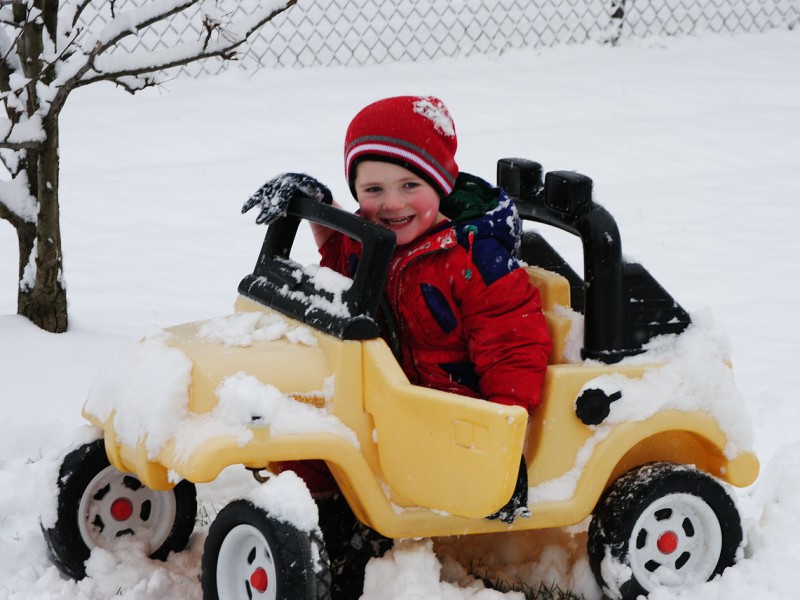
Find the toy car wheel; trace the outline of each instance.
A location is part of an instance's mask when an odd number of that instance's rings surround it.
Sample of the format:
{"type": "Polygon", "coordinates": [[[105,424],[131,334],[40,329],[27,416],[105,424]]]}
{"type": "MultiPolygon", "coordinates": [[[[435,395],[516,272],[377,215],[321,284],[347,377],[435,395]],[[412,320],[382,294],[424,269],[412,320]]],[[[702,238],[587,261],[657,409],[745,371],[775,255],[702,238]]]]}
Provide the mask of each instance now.
{"type": "Polygon", "coordinates": [[[590,564],[595,576],[609,598],[631,599],[647,594],[659,585],[675,589],[684,589],[709,580],[734,563],[743,535],[738,511],[732,499],[719,482],[708,475],[690,467],[668,463],[652,463],[632,470],[613,483],[600,500],[589,528],[588,548],[590,564]]]}
{"type": "Polygon", "coordinates": [[[114,552],[135,546],[141,548],[152,558],[165,560],[170,552],[184,550],[194,526],[197,506],[194,485],[184,480],[171,491],[155,491],[144,486],[136,477],[121,472],[109,464],[103,442],[101,438],[67,454],[61,465],[58,482],[57,519],[54,527],[43,530],[54,561],[61,571],[72,578],[81,579],[86,575],[85,562],[94,548],[99,547],[114,552]]]}
{"type": "Polygon", "coordinates": [[[331,600],[348,600],[361,597],[363,591],[366,565],[372,558],[383,556],[393,545],[393,540],[383,536],[357,519],[346,499],[340,492],[316,500],[319,517],[319,525],[328,555],[331,575],[331,600]]]}
{"type": "Polygon", "coordinates": [[[262,509],[245,500],[236,500],[221,510],[210,527],[203,554],[201,580],[205,600],[322,600],[330,596],[330,576],[327,556],[319,534],[304,532],[286,522],[275,519],[262,509]]]}

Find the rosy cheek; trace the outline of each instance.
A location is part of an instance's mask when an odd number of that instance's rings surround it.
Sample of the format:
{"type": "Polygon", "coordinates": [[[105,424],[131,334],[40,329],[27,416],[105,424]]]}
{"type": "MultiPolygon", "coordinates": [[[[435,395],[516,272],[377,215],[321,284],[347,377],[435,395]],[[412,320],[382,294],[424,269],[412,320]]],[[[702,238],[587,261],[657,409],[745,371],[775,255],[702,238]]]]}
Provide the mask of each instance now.
{"type": "Polygon", "coordinates": [[[381,222],[377,214],[376,210],[362,210],[362,217],[371,222],[377,223],[381,222]]]}

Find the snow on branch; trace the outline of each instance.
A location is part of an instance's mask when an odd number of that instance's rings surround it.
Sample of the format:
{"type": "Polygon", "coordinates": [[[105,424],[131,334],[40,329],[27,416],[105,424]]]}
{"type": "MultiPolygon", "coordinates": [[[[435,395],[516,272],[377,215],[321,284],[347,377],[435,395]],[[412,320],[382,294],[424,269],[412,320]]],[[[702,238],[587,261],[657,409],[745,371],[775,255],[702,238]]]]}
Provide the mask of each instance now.
{"type": "MultiPolygon", "coordinates": [[[[256,11],[233,21],[225,22],[213,11],[204,6],[201,15],[203,28],[206,33],[204,39],[185,42],[158,52],[143,50],[126,53],[104,54],[105,47],[99,49],[92,62],[92,69],[85,71],[75,83],[76,87],[102,80],[117,81],[121,78],[151,73],[214,57],[229,59],[234,58],[236,49],[244,43],[258,29],[277,15],[296,3],[296,0],[272,0],[261,3],[256,11]]],[[[98,37],[98,44],[104,35],[115,30],[110,23],[98,37]]],[[[151,25],[152,20],[145,25],[134,25],[138,28],[151,25]]],[[[123,27],[120,23],[116,27],[123,27]]]]}
{"type": "Polygon", "coordinates": [[[0,0],[0,98],[6,113],[0,117],[0,160],[12,176],[11,182],[0,182],[0,218],[30,221],[35,200],[23,192],[17,168],[30,158],[27,152],[42,150],[55,128],[60,112],[69,94],[73,89],[99,81],[113,82],[131,93],[157,84],[160,71],[213,57],[229,60],[235,57],[237,49],[260,27],[294,4],[298,0],[261,0],[251,14],[238,14],[236,0],[149,0],[141,6],[125,10],[120,9],[121,2],[102,0],[106,23],[98,28],[83,19],[85,10],[98,0],[0,0]],[[161,51],[128,50],[120,43],[159,23],[170,24],[179,14],[183,18],[189,15],[198,22],[200,34],[196,40],[181,40],[161,51]]]}
{"type": "MultiPolygon", "coordinates": [[[[17,43],[21,34],[21,30],[16,32],[14,37],[9,36],[6,27],[0,27],[0,89],[6,92],[9,88],[8,80],[11,73],[17,71],[22,72],[22,67],[19,58],[13,51],[14,47],[17,43]]],[[[0,9],[0,22],[3,25],[8,25],[5,20],[5,9],[0,9]]]]}
{"type": "Polygon", "coordinates": [[[92,0],[82,0],[75,5],[73,14],[68,21],[70,28],[75,28],[83,12],[88,5],[90,5],[92,0]]]}
{"type": "Polygon", "coordinates": [[[124,38],[130,35],[135,35],[138,31],[158,22],[168,18],[194,5],[198,4],[199,0],[158,0],[148,3],[142,7],[118,13],[112,13],[112,19],[94,36],[87,37],[84,43],[84,52],[92,52],[99,45],[106,49],[116,44],[124,38]]]}
{"type": "Polygon", "coordinates": [[[0,218],[8,220],[12,222],[21,222],[36,223],[38,210],[38,204],[35,198],[30,195],[28,188],[28,182],[27,173],[23,171],[16,177],[10,180],[4,181],[0,181],[0,218]]]}
{"type": "Polygon", "coordinates": [[[25,118],[18,122],[7,119],[0,118],[0,147],[15,150],[37,148],[45,139],[45,134],[42,125],[42,119],[38,114],[30,118],[25,118]]]}
{"type": "MultiPolygon", "coordinates": [[[[263,0],[253,14],[223,21],[223,14],[217,7],[220,1],[206,0],[155,0],[139,8],[123,12],[113,12],[110,21],[96,33],[71,28],[61,33],[66,36],[74,36],[69,49],[61,47],[62,59],[55,61],[57,76],[52,86],[56,89],[46,119],[58,113],[71,89],[99,81],[109,81],[121,86],[128,91],[133,92],[156,84],[155,72],[213,57],[232,59],[236,50],[261,26],[294,4],[298,0],[263,0]],[[198,8],[198,16],[206,33],[203,40],[181,43],[159,52],[145,51],[124,51],[119,46],[121,41],[155,24],[166,20],[194,6],[198,8]]],[[[75,10],[83,9],[83,2],[75,10]]]]}

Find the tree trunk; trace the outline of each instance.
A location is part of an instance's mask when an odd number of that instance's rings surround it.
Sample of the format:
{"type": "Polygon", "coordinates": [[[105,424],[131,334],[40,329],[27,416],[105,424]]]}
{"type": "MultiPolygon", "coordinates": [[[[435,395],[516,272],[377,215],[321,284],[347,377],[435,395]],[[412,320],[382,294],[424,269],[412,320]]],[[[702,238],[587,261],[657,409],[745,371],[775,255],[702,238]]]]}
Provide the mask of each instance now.
{"type": "MultiPolygon", "coordinates": [[[[16,226],[20,252],[20,262],[17,312],[44,330],[55,333],[65,332],[68,326],[66,289],[63,275],[58,196],[59,182],[59,155],[58,114],[44,121],[45,137],[44,146],[25,151],[22,166],[27,171],[29,194],[39,202],[36,224],[24,222],[16,226]]],[[[24,23],[20,40],[19,55],[26,77],[30,79],[27,96],[27,115],[33,115],[40,108],[37,83],[50,85],[55,71],[41,63],[46,34],[53,44],[57,22],[58,0],[34,0],[33,7],[41,12],[41,18],[29,19],[28,8],[18,3],[14,4],[14,16],[17,23],[24,23]]]]}
{"type": "MultiPolygon", "coordinates": [[[[35,184],[32,177],[31,185],[39,202],[38,219],[35,228],[35,239],[31,240],[31,227],[17,228],[20,250],[20,285],[18,295],[18,312],[46,331],[57,333],[65,332],[68,326],[66,288],[63,276],[58,196],[59,157],[58,152],[58,127],[54,124],[41,151],[29,153],[29,159],[36,164],[35,184]]],[[[32,170],[29,163],[29,175],[32,170]]]]}
{"type": "Polygon", "coordinates": [[[132,93],[157,84],[154,71],[171,68],[214,57],[232,60],[239,47],[257,29],[297,1],[288,0],[283,7],[274,9],[264,6],[247,18],[231,19],[231,28],[203,10],[202,18],[208,34],[204,46],[186,54],[182,42],[175,53],[167,53],[161,62],[142,61],[116,65],[109,71],[97,70],[95,61],[106,52],[121,46],[124,39],[159,22],[170,23],[170,18],[198,4],[196,0],[177,2],[152,3],[153,11],[116,15],[111,1],[112,20],[94,43],[85,48],[80,36],[82,12],[92,0],[63,3],[59,0],[1,0],[3,36],[7,53],[0,57],[0,104],[6,108],[5,139],[0,139],[0,147],[15,153],[0,158],[13,180],[25,173],[29,195],[37,201],[37,217],[34,223],[26,221],[31,215],[15,215],[11,207],[0,204],[0,218],[10,221],[17,231],[20,253],[18,312],[43,329],[52,332],[65,332],[68,326],[66,289],[63,274],[58,192],[59,162],[58,118],[67,96],[75,88],[99,81],[112,81],[132,93]],[[8,125],[16,126],[35,117],[42,118],[45,140],[39,145],[39,135],[33,139],[13,139],[8,125]],[[57,47],[59,12],[66,20],[64,30],[70,34],[56,57],[53,52],[57,47]],[[54,85],[56,73],[66,61],[70,61],[67,78],[54,85]]]}

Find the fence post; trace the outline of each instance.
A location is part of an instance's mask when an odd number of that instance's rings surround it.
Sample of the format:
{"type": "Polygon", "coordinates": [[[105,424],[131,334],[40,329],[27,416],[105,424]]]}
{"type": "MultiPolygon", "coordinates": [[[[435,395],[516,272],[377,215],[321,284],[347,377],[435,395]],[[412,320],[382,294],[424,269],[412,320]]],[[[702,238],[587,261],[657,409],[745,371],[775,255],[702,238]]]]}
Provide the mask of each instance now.
{"type": "Polygon", "coordinates": [[[616,46],[621,36],[625,14],[625,6],[626,0],[611,0],[611,25],[607,41],[611,43],[612,46],[616,46]]]}

